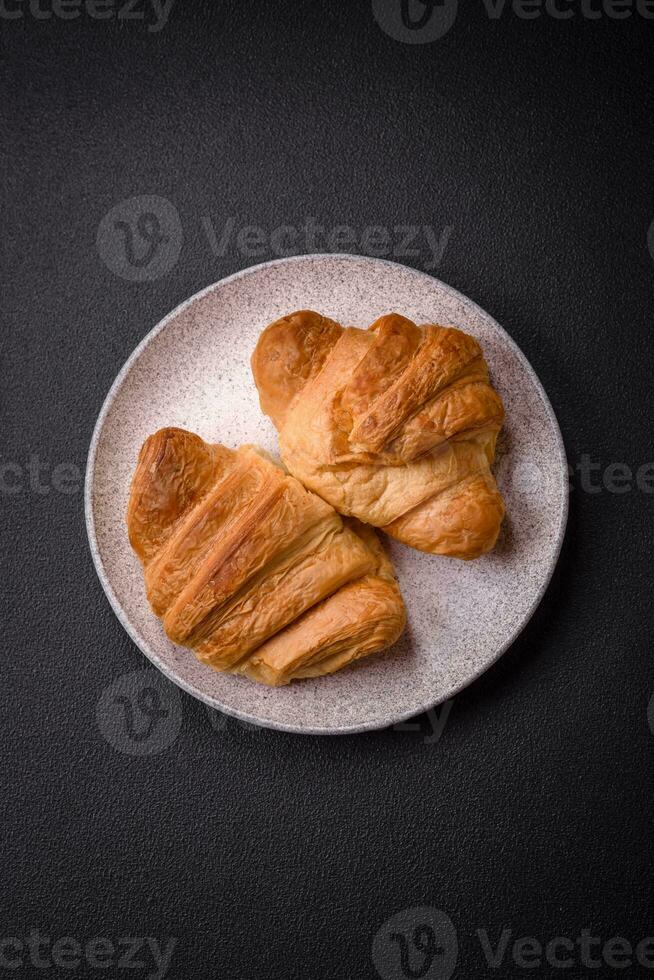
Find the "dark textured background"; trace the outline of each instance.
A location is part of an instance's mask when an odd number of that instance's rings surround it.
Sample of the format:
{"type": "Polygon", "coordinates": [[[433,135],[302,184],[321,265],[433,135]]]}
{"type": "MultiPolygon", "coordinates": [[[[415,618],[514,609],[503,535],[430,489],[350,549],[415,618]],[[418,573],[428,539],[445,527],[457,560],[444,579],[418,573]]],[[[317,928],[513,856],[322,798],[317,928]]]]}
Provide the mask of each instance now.
{"type": "MultiPolygon", "coordinates": [[[[641,16],[524,20],[509,11],[490,20],[480,2],[461,11],[450,33],[433,43],[405,45],[381,31],[366,0],[344,3],[177,0],[165,29],[152,34],[141,21],[0,19],[1,211],[2,599],[1,762],[3,842],[0,936],[97,937],[178,937],[169,977],[369,978],[377,976],[371,955],[374,934],[398,910],[427,904],[448,913],[459,934],[458,978],[557,975],[549,965],[523,971],[508,958],[491,972],[475,932],[574,938],[586,927],[605,940],[619,934],[635,944],[652,933],[652,748],[647,706],[654,688],[652,588],[653,493],[602,489],[601,476],[612,462],[637,467],[651,460],[654,263],[646,242],[654,213],[652,48],[654,24],[641,16]],[[568,533],[559,567],[545,601],[520,639],[494,669],[456,699],[439,742],[424,739],[430,725],[357,737],[305,738],[210,721],[203,705],[181,694],[181,731],[172,745],[146,758],[115,749],[101,733],[95,715],[101,694],[118,676],[149,666],[121,629],[98,584],[87,545],[80,478],[94,422],[112,380],[137,342],[170,309],[200,288],[255,261],[233,246],[216,257],[207,244],[201,219],[262,226],[301,225],[310,214],[326,226],[417,223],[454,230],[436,274],[480,303],[507,328],[538,371],[560,420],[570,462],[594,461],[596,493],[584,490],[575,474],[568,533]],[[156,282],[132,283],[109,271],[95,248],[99,221],[118,202],[142,194],[161,194],[178,208],[185,236],[180,261],[156,282]],[[66,494],[52,485],[52,469],[70,463],[66,494]]],[[[137,972],[110,968],[92,975],[150,976],[150,962],[137,972]]],[[[611,969],[577,967],[566,975],[613,975],[611,969]]],[[[24,956],[18,975],[47,975],[24,956]]],[[[423,251],[400,260],[424,269],[430,256],[423,251]]]]}

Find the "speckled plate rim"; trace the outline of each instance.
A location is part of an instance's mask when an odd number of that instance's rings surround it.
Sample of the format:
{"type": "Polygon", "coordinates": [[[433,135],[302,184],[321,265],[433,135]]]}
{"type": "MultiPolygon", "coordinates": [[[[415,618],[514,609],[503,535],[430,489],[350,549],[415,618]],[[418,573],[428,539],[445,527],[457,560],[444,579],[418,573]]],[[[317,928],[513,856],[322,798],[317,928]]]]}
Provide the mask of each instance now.
{"type": "Polygon", "coordinates": [[[522,350],[501,325],[475,302],[454,288],[429,274],[390,260],[349,253],[310,253],[276,259],[248,267],[221,279],[199,291],[176,307],[147,333],[128,358],[112,384],[102,406],[94,428],[88,452],[84,493],[85,522],[91,553],[98,578],[114,612],[124,629],[143,654],[173,683],[197,699],[227,715],[257,726],[296,734],[317,735],[344,735],[380,730],[405,721],[452,698],[470,685],[498,661],[525,628],[545,595],[558,562],[566,530],[569,509],[567,457],[558,421],[542,383],[522,350]],[[533,601],[519,622],[493,656],[458,684],[440,693],[438,697],[413,710],[390,716],[381,723],[377,720],[338,728],[301,726],[268,720],[234,709],[177,676],[140,635],[125,613],[113,589],[105,570],[97,538],[93,505],[93,490],[97,452],[105,421],[121,388],[136,361],[162,331],[185,310],[214,290],[266,268],[314,260],[329,260],[344,259],[357,263],[373,262],[396,268],[421,279],[428,279],[454,298],[474,308],[478,315],[498,331],[523,366],[540,398],[555,437],[559,458],[563,506],[549,565],[533,601]]]}

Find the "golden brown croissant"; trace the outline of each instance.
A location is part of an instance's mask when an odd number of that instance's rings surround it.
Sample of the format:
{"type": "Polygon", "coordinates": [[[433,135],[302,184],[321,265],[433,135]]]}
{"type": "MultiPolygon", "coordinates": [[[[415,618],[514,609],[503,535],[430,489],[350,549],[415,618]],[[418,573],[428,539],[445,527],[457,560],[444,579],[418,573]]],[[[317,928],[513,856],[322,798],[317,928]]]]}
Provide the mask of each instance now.
{"type": "Polygon", "coordinates": [[[263,331],[251,360],[262,408],[278,429],[282,459],[291,473],[340,512],[379,527],[395,538],[419,550],[467,559],[477,557],[495,546],[505,507],[490,469],[504,415],[501,399],[490,383],[482,350],[472,337],[455,328],[432,325],[419,326],[397,313],[380,317],[367,331],[343,326],[313,311],[298,311],[271,324],[263,331]]]}
{"type": "Polygon", "coordinates": [[[149,437],[143,445],[132,482],[127,518],[130,543],[144,566],[147,597],[172,641],[192,648],[199,659],[215,669],[239,673],[266,684],[283,685],[296,678],[322,676],[394,643],[405,625],[405,609],[391,565],[373,531],[354,522],[347,527],[334,509],[250,446],[231,451],[222,446],[206,444],[199,436],[180,429],[166,428],[149,437]]]}

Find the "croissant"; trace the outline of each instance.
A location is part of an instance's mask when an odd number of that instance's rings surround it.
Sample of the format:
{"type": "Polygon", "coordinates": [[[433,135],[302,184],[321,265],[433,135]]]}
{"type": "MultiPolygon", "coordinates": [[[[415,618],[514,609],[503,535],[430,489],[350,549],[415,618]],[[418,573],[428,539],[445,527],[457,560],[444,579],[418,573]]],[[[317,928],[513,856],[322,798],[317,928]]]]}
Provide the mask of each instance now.
{"type": "Polygon", "coordinates": [[[505,415],[501,399],[490,383],[487,365],[477,340],[460,330],[433,324],[419,326],[397,312],[380,317],[366,330],[347,328],[320,314],[306,309],[279,319],[263,330],[252,357],[252,369],[262,408],[278,429],[281,456],[291,474],[340,512],[383,529],[394,538],[421,551],[472,560],[494,547],[504,514],[503,502],[491,471],[497,437],[505,415]]]}
{"type": "Polygon", "coordinates": [[[327,675],[355,660],[388,647],[397,639],[405,626],[405,609],[391,564],[373,531],[353,521],[347,527],[335,510],[251,446],[232,451],[220,445],[209,445],[194,433],[166,427],[148,438],[142,447],[132,482],[127,514],[129,540],[143,566],[148,600],[171,641],[192,648],[199,660],[216,669],[241,674],[268,685],[283,685],[294,679],[327,675]]]}

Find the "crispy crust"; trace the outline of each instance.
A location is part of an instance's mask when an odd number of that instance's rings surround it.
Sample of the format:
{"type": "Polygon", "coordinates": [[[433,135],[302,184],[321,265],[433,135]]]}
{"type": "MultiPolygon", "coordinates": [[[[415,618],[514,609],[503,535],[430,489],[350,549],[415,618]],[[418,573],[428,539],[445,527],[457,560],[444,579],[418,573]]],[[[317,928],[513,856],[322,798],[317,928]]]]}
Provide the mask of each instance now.
{"type": "Polygon", "coordinates": [[[334,509],[249,446],[233,451],[204,443],[199,437],[179,429],[162,429],[148,439],[141,450],[131,489],[126,521],[130,540],[144,567],[147,596],[171,641],[193,648],[199,659],[216,669],[239,672],[267,684],[285,684],[297,677],[321,675],[394,643],[404,626],[404,606],[389,562],[370,529],[345,525],[334,509]]]}
{"type": "Polygon", "coordinates": [[[262,406],[279,430],[281,455],[290,472],[339,511],[386,530],[393,536],[418,550],[471,559],[495,547],[505,508],[491,472],[497,435],[504,421],[502,400],[489,382],[487,366],[477,340],[455,328],[431,324],[420,327],[400,314],[383,315],[368,331],[341,327],[315,313],[303,311],[268,326],[253,354],[252,367],[262,406]],[[286,405],[283,411],[267,411],[272,402],[286,405]]]}
{"type": "Polygon", "coordinates": [[[283,424],[286,414],[295,395],[321,367],[341,332],[341,328],[336,322],[317,313],[305,310],[297,312],[274,322],[263,331],[251,360],[252,369],[255,374],[268,374],[270,382],[260,394],[261,407],[265,414],[269,415],[278,427],[283,424]]]}

